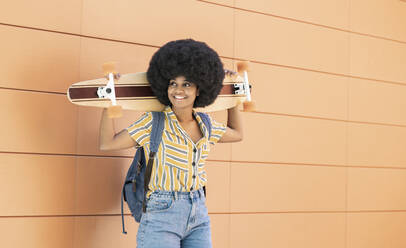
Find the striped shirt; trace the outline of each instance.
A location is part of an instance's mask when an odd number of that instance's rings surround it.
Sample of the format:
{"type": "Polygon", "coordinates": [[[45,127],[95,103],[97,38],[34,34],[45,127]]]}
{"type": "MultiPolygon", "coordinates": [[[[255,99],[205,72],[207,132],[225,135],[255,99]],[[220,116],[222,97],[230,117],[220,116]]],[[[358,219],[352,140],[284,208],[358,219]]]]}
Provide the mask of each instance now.
{"type": "MultiPolygon", "coordinates": [[[[208,131],[200,117],[194,110],[193,113],[203,135],[203,137],[195,144],[179,123],[176,116],[169,106],[164,109],[165,119],[164,129],[161,143],[158,149],[152,169],[151,179],[149,185],[150,190],[147,194],[148,197],[152,191],[179,191],[186,192],[199,189],[206,185],[207,177],[204,167],[205,160],[207,159],[210,148],[210,144],[214,144],[218,142],[226,130],[225,125],[216,122],[210,117],[212,125],[212,129],[210,137],[208,131]]],[[[127,129],[130,135],[139,145],[144,147],[145,157],[148,162],[150,147],[150,135],[152,127],[152,112],[147,112],[138,120],[127,129]]]]}

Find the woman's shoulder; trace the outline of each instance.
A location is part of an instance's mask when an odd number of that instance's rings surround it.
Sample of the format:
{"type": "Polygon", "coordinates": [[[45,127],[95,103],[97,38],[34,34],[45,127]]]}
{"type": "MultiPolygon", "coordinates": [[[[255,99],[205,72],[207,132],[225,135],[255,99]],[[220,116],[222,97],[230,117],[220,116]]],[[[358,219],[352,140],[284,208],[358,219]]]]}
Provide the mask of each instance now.
{"type": "Polygon", "coordinates": [[[146,127],[148,128],[152,123],[152,112],[144,112],[134,123],[133,122],[129,128],[133,128],[138,127],[136,128],[142,127],[146,127]]]}

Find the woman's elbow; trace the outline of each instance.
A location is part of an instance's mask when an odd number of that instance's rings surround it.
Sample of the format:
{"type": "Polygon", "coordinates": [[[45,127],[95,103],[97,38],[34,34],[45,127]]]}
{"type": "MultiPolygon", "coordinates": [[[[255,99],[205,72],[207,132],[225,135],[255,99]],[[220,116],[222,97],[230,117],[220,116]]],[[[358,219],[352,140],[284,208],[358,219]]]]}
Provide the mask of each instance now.
{"type": "Polygon", "coordinates": [[[108,145],[110,144],[103,143],[99,143],[99,150],[101,151],[105,151],[112,150],[111,146],[108,145]]]}
{"type": "Polygon", "coordinates": [[[243,139],[243,134],[241,133],[240,132],[236,138],[236,141],[234,142],[241,142],[243,139]]]}
{"type": "Polygon", "coordinates": [[[231,143],[237,142],[241,142],[243,139],[243,134],[241,132],[237,132],[235,133],[231,136],[227,142],[233,142],[231,143]]]}
{"type": "Polygon", "coordinates": [[[99,150],[101,151],[105,151],[110,150],[104,145],[100,144],[99,146],[99,150]]]}

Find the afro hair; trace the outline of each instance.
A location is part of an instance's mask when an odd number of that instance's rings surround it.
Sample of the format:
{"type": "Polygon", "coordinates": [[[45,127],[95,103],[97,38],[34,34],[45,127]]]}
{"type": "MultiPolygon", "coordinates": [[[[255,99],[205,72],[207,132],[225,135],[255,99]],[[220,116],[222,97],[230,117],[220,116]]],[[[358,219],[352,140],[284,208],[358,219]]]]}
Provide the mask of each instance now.
{"type": "Polygon", "coordinates": [[[167,92],[169,81],[179,76],[184,76],[190,82],[196,84],[199,91],[199,96],[197,96],[194,103],[194,107],[204,107],[209,105],[214,102],[221,90],[225,74],[223,65],[217,53],[203,42],[196,41],[191,39],[184,39],[169,42],[163,46],[152,56],[147,73],[147,78],[151,86],[152,91],[160,102],[165,105],[171,105],[167,92]]]}

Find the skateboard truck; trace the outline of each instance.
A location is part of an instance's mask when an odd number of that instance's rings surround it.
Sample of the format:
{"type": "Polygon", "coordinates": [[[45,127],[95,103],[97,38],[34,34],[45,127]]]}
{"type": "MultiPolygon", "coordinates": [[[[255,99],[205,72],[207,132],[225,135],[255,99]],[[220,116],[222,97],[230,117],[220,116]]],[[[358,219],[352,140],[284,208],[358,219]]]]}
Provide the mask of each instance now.
{"type": "MultiPolygon", "coordinates": [[[[234,94],[239,95],[246,95],[247,88],[246,90],[245,86],[246,87],[244,83],[234,83],[234,94]]],[[[251,91],[251,84],[249,87],[251,91]]]]}
{"type": "Polygon", "coordinates": [[[112,88],[114,88],[114,86],[112,87],[106,86],[104,87],[100,86],[102,87],[98,87],[97,94],[99,98],[108,98],[112,100],[113,101],[115,101],[115,97],[113,96],[113,92],[112,88]]]}
{"type": "Polygon", "coordinates": [[[111,118],[117,118],[122,116],[122,110],[121,106],[117,105],[115,90],[115,63],[105,63],[103,66],[103,70],[105,74],[108,78],[108,82],[106,86],[104,87],[99,87],[97,91],[97,94],[99,98],[107,98],[111,100],[111,104],[112,104],[108,109],[108,116],[111,118]]]}
{"type": "MultiPolygon", "coordinates": [[[[237,65],[237,70],[238,72],[243,74],[243,82],[241,87],[240,84],[237,84],[239,88],[238,92],[242,92],[244,93],[241,93],[246,95],[246,100],[243,104],[243,110],[247,112],[250,112],[255,111],[255,103],[251,98],[251,86],[249,83],[247,70],[248,72],[248,61],[243,61],[245,62],[238,62],[237,65]]],[[[234,86],[236,87],[236,83],[234,86]]]]}

